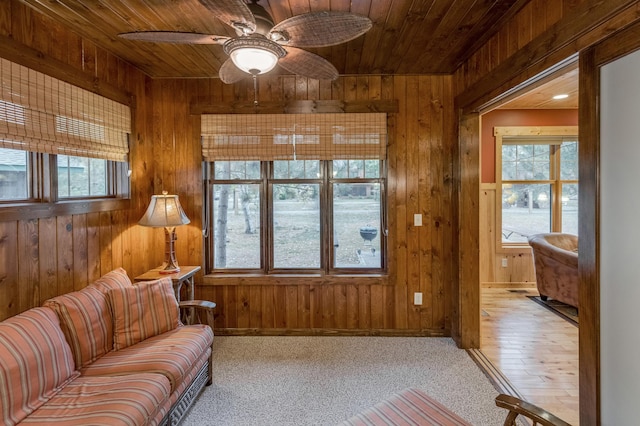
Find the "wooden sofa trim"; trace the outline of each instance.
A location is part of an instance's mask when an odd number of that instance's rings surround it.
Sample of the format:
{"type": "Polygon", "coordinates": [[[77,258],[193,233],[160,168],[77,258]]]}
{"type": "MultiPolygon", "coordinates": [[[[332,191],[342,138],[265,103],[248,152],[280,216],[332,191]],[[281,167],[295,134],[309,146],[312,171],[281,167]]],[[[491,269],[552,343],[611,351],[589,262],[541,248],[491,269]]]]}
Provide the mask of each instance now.
{"type": "MultiPolygon", "coordinates": [[[[214,302],[203,300],[191,300],[187,301],[179,301],[180,317],[184,324],[189,325],[200,323],[208,325],[211,329],[213,333],[214,329],[214,310],[216,306],[214,302]]],[[[208,364],[208,378],[206,384],[208,386],[212,384],[213,352],[213,343],[212,341],[211,352],[208,364]]]]}
{"type": "Polygon", "coordinates": [[[533,421],[533,425],[550,426],[572,426],[566,422],[545,410],[535,405],[522,400],[516,397],[504,394],[500,394],[495,400],[497,406],[506,409],[510,411],[505,421],[504,426],[516,426],[516,418],[520,415],[533,421]]]}

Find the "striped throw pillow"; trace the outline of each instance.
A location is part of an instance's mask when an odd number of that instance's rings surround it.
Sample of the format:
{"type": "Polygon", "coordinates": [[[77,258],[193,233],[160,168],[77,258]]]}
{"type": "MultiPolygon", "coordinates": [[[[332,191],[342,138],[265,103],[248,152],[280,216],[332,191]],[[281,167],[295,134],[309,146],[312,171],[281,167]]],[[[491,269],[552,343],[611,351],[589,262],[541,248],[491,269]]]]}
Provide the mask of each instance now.
{"type": "Polygon", "coordinates": [[[46,301],[44,305],[54,310],[59,317],[62,330],[71,348],[77,368],[82,368],[96,360],[113,349],[113,329],[111,313],[108,304],[106,295],[95,287],[91,286],[79,291],[65,294],[46,301]]]}
{"type": "Polygon", "coordinates": [[[58,322],[56,314],[50,309],[43,307],[37,307],[0,322],[0,424],[12,426],[18,423],[49,400],[61,389],[80,374],[75,369],[73,357],[58,322]]]}
{"type": "Polygon", "coordinates": [[[128,287],[132,285],[132,283],[128,276],[126,272],[123,268],[118,268],[104,275],[90,285],[90,286],[95,287],[103,293],[107,293],[110,289],[115,288],[121,288],[128,287]]]}
{"type": "Polygon", "coordinates": [[[143,282],[129,287],[112,289],[107,292],[112,310],[114,330],[114,350],[120,350],[151,337],[176,328],[180,325],[178,303],[175,297],[171,279],[166,277],[155,281],[143,282]]]}

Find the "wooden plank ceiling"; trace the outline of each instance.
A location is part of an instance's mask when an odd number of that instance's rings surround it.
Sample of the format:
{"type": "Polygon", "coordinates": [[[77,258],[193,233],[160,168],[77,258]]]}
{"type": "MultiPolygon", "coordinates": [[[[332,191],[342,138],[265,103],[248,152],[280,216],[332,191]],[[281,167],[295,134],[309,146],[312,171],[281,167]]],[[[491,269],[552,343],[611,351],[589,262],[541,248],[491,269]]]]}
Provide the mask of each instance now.
{"type": "Polygon", "coordinates": [[[516,95],[512,99],[500,106],[500,109],[578,109],[579,94],[578,85],[578,67],[573,67],[572,69],[536,87],[528,88],[525,93],[516,95]],[[567,98],[557,99],[553,98],[557,95],[567,95],[567,98]]]}
{"type": "MultiPolygon", "coordinates": [[[[494,34],[507,19],[515,14],[529,0],[263,0],[259,3],[270,13],[276,23],[293,16],[316,11],[345,11],[368,16],[373,22],[373,28],[363,36],[344,44],[330,47],[306,49],[329,60],[341,74],[416,74],[451,73],[479,47],[494,34]]],[[[217,77],[220,66],[227,58],[221,45],[173,45],[124,40],[116,35],[125,32],[157,30],[195,32],[227,36],[236,36],[232,28],[219,20],[197,0],[20,0],[25,4],[134,65],[153,78],[200,78],[217,77]]],[[[275,72],[286,74],[280,67],[275,72]]]]}

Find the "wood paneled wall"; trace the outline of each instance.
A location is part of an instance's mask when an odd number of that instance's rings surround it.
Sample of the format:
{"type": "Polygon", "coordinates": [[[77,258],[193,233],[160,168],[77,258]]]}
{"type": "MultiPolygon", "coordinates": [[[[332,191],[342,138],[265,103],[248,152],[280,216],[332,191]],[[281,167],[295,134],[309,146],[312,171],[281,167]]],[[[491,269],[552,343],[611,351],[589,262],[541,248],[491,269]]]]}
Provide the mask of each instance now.
{"type": "Polygon", "coordinates": [[[133,117],[136,127],[131,139],[131,156],[134,161],[131,166],[134,171],[131,182],[133,196],[128,210],[115,210],[109,207],[97,212],[94,207],[82,206],[63,215],[36,214],[36,218],[0,221],[0,320],[9,317],[41,303],[51,297],[82,288],[88,283],[116,267],[124,267],[131,275],[143,272],[153,259],[150,251],[149,232],[135,225],[145,208],[153,189],[142,174],[143,164],[134,162],[136,158],[144,158],[139,149],[147,139],[147,117],[149,110],[145,95],[146,79],[142,73],[100,48],[42,17],[17,1],[9,0],[0,3],[0,54],[13,60],[24,59],[26,64],[40,63],[39,68],[57,78],[78,81],[85,80],[88,87],[114,87],[123,94],[133,95],[136,99],[133,117]]]}
{"type": "MultiPolygon", "coordinates": [[[[327,333],[444,335],[449,333],[450,305],[450,286],[454,272],[450,263],[455,225],[451,212],[453,173],[450,149],[453,125],[451,76],[360,76],[340,78],[333,82],[320,82],[298,77],[259,78],[258,101],[265,102],[300,100],[337,100],[354,101],[397,100],[399,111],[389,116],[388,182],[389,268],[388,280],[377,277],[316,277],[218,278],[202,277],[199,296],[217,302],[216,326],[224,333],[327,333]],[[412,227],[414,213],[423,214],[425,227],[412,227]],[[413,292],[423,292],[424,305],[413,306],[413,292]]],[[[178,119],[188,112],[189,102],[208,104],[252,102],[254,94],[251,81],[231,86],[222,84],[218,79],[173,81],[159,80],[154,82],[154,129],[163,128],[156,141],[163,145],[176,144],[176,152],[182,152],[181,143],[188,152],[198,151],[198,116],[188,120],[178,119]]],[[[202,185],[199,177],[195,186],[190,179],[177,179],[190,186],[176,189],[182,198],[202,200],[202,185]]],[[[156,161],[166,163],[159,167],[167,174],[173,174],[173,152],[162,153],[156,161]]],[[[195,247],[187,262],[201,262],[201,253],[195,247]]]]}
{"type": "Polygon", "coordinates": [[[496,249],[496,232],[501,232],[496,227],[496,191],[495,184],[481,184],[479,209],[480,227],[480,282],[483,287],[489,287],[512,286],[517,284],[521,286],[535,286],[536,277],[532,253],[529,247],[501,249],[496,249]],[[501,262],[506,258],[506,266],[501,262]]]}
{"type": "Polygon", "coordinates": [[[604,38],[616,30],[624,27],[637,20],[640,9],[640,3],[636,0],[531,0],[484,45],[475,52],[454,74],[454,88],[459,106],[467,110],[473,110],[514,88],[518,85],[604,38]]]}
{"type": "MultiPolygon", "coordinates": [[[[197,296],[217,302],[216,327],[231,333],[324,333],[449,335],[453,313],[452,285],[458,278],[454,263],[457,226],[454,202],[455,178],[453,146],[454,125],[452,76],[347,76],[330,83],[296,77],[267,77],[259,79],[259,101],[315,100],[393,100],[398,102],[399,112],[389,115],[388,186],[388,278],[346,277],[331,280],[288,277],[263,283],[213,282],[201,274],[197,275],[197,296]],[[413,306],[413,292],[423,292],[423,306],[413,306]],[[413,227],[413,214],[422,213],[424,226],[413,227]]],[[[253,102],[252,82],[224,86],[218,79],[192,80],[150,80],[126,63],[36,14],[15,0],[0,5],[0,34],[36,52],[43,69],[59,71],[72,67],[96,85],[109,84],[135,96],[130,162],[132,196],[129,210],[112,210],[0,222],[0,320],[42,303],[47,298],[84,287],[87,283],[114,268],[123,266],[132,278],[162,262],[163,231],[136,226],[152,194],[165,190],[178,195],[192,224],[178,228],[177,255],[180,264],[203,264],[202,203],[203,188],[198,116],[189,115],[194,102],[215,103],[253,102]]]]}

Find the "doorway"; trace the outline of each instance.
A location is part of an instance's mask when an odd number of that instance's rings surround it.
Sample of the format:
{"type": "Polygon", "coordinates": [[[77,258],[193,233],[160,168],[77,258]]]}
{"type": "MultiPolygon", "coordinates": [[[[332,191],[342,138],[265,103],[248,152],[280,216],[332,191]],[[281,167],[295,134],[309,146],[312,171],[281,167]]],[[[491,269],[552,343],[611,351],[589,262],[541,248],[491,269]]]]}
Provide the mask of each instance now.
{"type": "MultiPolygon", "coordinates": [[[[561,128],[565,135],[572,132],[577,144],[578,108],[578,74],[577,58],[538,79],[534,84],[491,104],[480,111],[481,176],[480,181],[480,256],[481,352],[494,365],[498,380],[512,393],[549,411],[572,424],[579,423],[578,353],[578,327],[536,302],[535,272],[531,251],[525,239],[531,233],[552,231],[552,220],[556,213],[552,213],[550,191],[516,191],[517,188],[550,188],[550,176],[546,176],[544,184],[527,181],[525,174],[512,177],[513,181],[505,180],[508,173],[503,174],[500,137],[501,129],[505,129],[506,134],[521,133],[522,141],[512,143],[523,152],[536,158],[539,164],[553,152],[541,141],[561,128]],[[516,214],[528,208],[530,213],[518,223],[516,214]],[[516,223],[506,226],[507,214],[516,223]],[[542,138],[535,141],[526,135],[536,135],[542,138]],[[526,194],[537,196],[527,202],[526,194]],[[567,95],[557,100],[552,98],[557,95],[567,95]],[[534,226],[527,221],[542,222],[534,226]]],[[[572,207],[575,211],[575,227],[566,231],[577,234],[577,181],[566,184],[575,184],[575,197],[563,204],[567,218],[572,207]]],[[[558,153],[564,148],[562,139],[558,144],[558,153]]],[[[577,180],[577,151],[574,174],[577,180]]],[[[560,220],[567,229],[571,224],[560,220]]],[[[526,159],[520,162],[527,165],[526,159]]]]}

